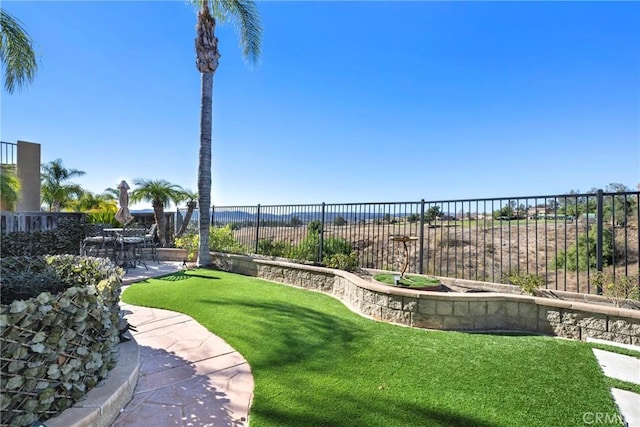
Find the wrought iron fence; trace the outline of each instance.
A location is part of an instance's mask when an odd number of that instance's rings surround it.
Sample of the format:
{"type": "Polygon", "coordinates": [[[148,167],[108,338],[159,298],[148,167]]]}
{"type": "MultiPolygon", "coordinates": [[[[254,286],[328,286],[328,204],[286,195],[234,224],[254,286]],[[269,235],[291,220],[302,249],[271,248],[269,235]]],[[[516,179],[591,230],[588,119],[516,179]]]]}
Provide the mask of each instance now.
{"type": "Polygon", "coordinates": [[[16,151],[17,149],[17,144],[8,142],[0,141],[0,164],[16,165],[17,161],[16,151]]]}
{"type": "Polygon", "coordinates": [[[586,293],[600,293],[600,283],[594,279],[602,272],[612,280],[624,280],[640,284],[638,218],[640,214],[640,192],[606,193],[599,189],[596,193],[433,201],[330,204],[226,206],[212,206],[212,224],[218,227],[227,226],[232,230],[236,242],[248,253],[304,259],[322,263],[328,247],[354,250],[359,267],[398,271],[404,263],[404,243],[390,238],[394,236],[406,236],[414,238],[407,243],[409,260],[407,272],[494,282],[508,283],[513,275],[533,275],[542,278],[546,288],[586,293]]]}

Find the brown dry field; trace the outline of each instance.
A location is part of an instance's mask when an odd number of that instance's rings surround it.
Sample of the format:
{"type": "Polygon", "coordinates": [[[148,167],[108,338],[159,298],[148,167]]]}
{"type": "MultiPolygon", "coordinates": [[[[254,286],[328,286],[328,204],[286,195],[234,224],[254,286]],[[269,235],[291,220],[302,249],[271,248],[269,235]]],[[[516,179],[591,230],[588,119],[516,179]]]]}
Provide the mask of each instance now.
{"type": "MultiPolygon", "coordinates": [[[[535,221],[506,222],[505,221],[452,221],[425,227],[423,270],[425,274],[494,282],[508,283],[507,278],[512,271],[535,274],[544,278],[548,289],[595,293],[597,289],[589,282],[594,272],[576,272],[554,269],[552,265],[557,251],[565,251],[576,242],[577,236],[586,230],[586,225],[575,222],[571,223],[535,221]]],[[[403,244],[389,240],[391,235],[419,236],[419,223],[402,222],[391,224],[367,222],[363,224],[349,224],[342,226],[325,226],[325,239],[332,236],[343,238],[350,242],[357,252],[361,267],[400,271],[404,262],[403,244]]],[[[605,272],[640,278],[638,227],[635,221],[626,228],[615,228],[616,247],[624,251],[626,245],[626,264],[623,259],[614,266],[606,267],[605,272]]],[[[285,241],[295,245],[305,238],[307,231],[305,225],[296,227],[261,227],[258,238],[285,241]]],[[[254,248],[256,240],[256,228],[244,228],[234,231],[236,239],[244,246],[254,248]]],[[[418,273],[419,241],[407,243],[409,250],[409,265],[407,272],[418,273]]]]}

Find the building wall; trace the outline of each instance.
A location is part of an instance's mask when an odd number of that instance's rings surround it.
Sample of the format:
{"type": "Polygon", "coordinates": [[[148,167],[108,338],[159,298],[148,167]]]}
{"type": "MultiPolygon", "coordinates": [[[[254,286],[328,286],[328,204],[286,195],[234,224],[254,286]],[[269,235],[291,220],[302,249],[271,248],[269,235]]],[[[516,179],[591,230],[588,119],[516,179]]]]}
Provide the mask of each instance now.
{"type": "Polygon", "coordinates": [[[41,210],[41,181],[40,176],[41,154],[41,146],[37,143],[22,141],[17,141],[17,173],[22,183],[22,194],[16,205],[16,212],[37,212],[41,210]]]}

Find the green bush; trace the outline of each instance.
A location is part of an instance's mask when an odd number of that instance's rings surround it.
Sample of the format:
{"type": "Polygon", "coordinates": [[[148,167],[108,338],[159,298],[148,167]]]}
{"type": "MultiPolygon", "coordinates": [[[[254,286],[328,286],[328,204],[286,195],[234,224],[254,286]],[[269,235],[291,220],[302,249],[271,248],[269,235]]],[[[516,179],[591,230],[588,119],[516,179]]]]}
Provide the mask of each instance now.
{"type": "Polygon", "coordinates": [[[58,221],[56,230],[30,232],[15,232],[6,234],[2,236],[2,243],[0,246],[0,257],[29,256],[54,255],[70,254],[77,255],[84,237],[84,230],[83,225],[78,219],[70,218],[61,218],[58,221]]]}
{"type": "MultiPolygon", "coordinates": [[[[561,269],[565,268],[570,271],[585,271],[589,269],[594,269],[597,267],[596,250],[596,227],[595,225],[586,233],[581,233],[578,237],[577,243],[570,246],[566,253],[563,251],[559,251],[552,266],[557,269],[561,269]]],[[[611,229],[605,228],[603,231],[603,266],[607,266],[613,263],[615,252],[613,234],[611,229]]]]}
{"type": "Polygon", "coordinates": [[[97,286],[112,275],[122,275],[122,271],[107,258],[82,257],[71,255],[48,255],[35,257],[9,257],[0,259],[0,275],[2,279],[0,286],[0,302],[5,305],[10,304],[15,300],[34,298],[44,291],[53,294],[57,294],[72,286],[97,286]]]}
{"type": "Polygon", "coordinates": [[[291,243],[282,241],[275,241],[272,239],[260,239],[258,242],[258,254],[267,255],[275,257],[288,257],[291,253],[293,249],[291,243]]]}
{"type": "Polygon", "coordinates": [[[187,261],[195,261],[197,258],[199,235],[194,233],[183,234],[181,237],[176,237],[174,243],[177,248],[181,248],[186,249],[187,255],[187,261]]]}
{"type": "Polygon", "coordinates": [[[327,258],[325,263],[327,267],[350,271],[354,270],[358,265],[358,258],[356,252],[353,252],[349,254],[338,253],[332,255],[327,258]]]}
{"type": "Polygon", "coordinates": [[[236,241],[231,225],[227,225],[223,227],[211,227],[209,234],[209,250],[232,253],[240,253],[244,252],[244,248],[236,241]]]}
{"type": "Polygon", "coordinates": [[[307,235],[319,234],[321,232],[322,228],[322,223],[318,220],[313,220],[308,223],[307,228],[307,235]]]}
{"type": "MultiPolygon", "coordinates": [[[[310,261],[317,261],[318,250],[320,243],[320,236],[316,234],[310,234],[292,249],[291,253],[291,257],[295,259],[310,261]]],[[[323,249],[322,258],[325,262],[334,255],[341,254],[349,256],[353,251],[353,247],[349,242],[342,238],[333,237],[329,237],[323,241],[323,249]]]]}
{"type": "Polygon", "coordinates": [[[640,301],[640,286],[638,283],[638,278],[633,276],[614,276],[611,274],[606,274],[601,272],[597,272],[593,275],[592,282],[593,284],[599,286],[603,291],[604,295],[610,299],[616,307],[625,307],[630,300],[640,301]]]}
{"type": "Polygon", "coordinates": [[[334,218],[333,224],[336,226],[343,226],[347,224],[347,222],[343,216],[338,216],[334,218]]]}
{"type": "Polygon", "coordinates": [[[324,239],[323,246],[323,259],[338,254],[350,255],[353,251],[352,245],[346,240],[342,238],[332,237],[324,239]]]}
{"type": "Polygon", "coordinates": [[[121,227],[123,223],[121,223],[115,219],[115,213],[111,212],[88,212],[86,215],[88,223],[97,224],[107,224],[113,227],[121,227]]]}
{"type": "Polygon", "coordinates": [[[509,278],[509,282],[514,285],[520,287],[522,291],[530,294],[535,295],[537,289],[538,289],[544,285],[544,281],[542,277],[532,274],[528,274],[517,271],[519,272],[510,273],[509,278]]]}
{"type": "Polygon", "coordinates": [[[2,279],[0,314],[0,347],[3,370],[0,385],[2,396],[0,415],[4,425],[27,426],[38,420],[46,420],[84,397],[89,390],[108,375],[108,371],[115,366],[117,359],[120,320],[119,297],[123,271],[107,259],[64,255],[58,256],[4,258],[0,264],[2,279]],[[31,287],[34,283],[38,286],[49,281],[50,289],[31,287]],[[31,279],[26,272],[34,272],[31,279]]]}
{"type": "Polygon", "coordinates": [[[317,261],[318,250],[319,246],[320,239],[319,234],[314,234],[308,231],[308,236],[305,238],[297,245],[291,250],[290,257],[294,259],[310,261],[317,261]]]}

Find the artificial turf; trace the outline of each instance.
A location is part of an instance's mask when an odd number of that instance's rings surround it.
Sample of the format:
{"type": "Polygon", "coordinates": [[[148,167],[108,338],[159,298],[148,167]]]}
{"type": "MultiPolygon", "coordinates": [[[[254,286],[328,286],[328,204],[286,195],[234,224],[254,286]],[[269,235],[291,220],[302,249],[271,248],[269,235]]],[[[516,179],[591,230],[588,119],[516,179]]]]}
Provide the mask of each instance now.
{"type": "Polygon", "coordinates": [[[325,295],[248,277],[214,270],[198,269],[136,284],[127,288],[122,297],[126,303],[167,309],[188,314],[212,332],[224,339],[244,356],[251,366],[255,381],[254,398],[250,413],[252,427],[271,426],[350,426],[563,426],[584,425],[584,414],[601,413],[618,414],[607,383],[589,346],[580,342],[520,334],[498,335],[420,330],[373,321],[353,313],[337,300],[325,295]]]}

